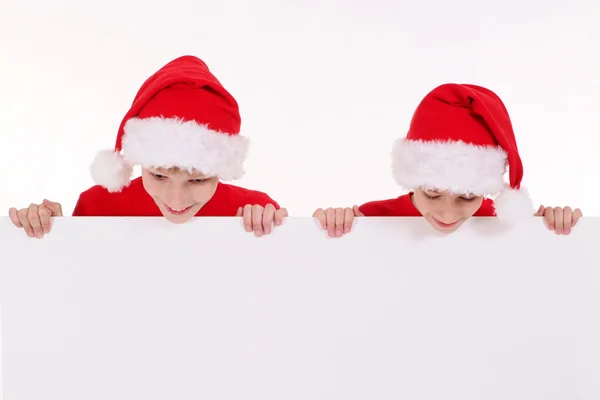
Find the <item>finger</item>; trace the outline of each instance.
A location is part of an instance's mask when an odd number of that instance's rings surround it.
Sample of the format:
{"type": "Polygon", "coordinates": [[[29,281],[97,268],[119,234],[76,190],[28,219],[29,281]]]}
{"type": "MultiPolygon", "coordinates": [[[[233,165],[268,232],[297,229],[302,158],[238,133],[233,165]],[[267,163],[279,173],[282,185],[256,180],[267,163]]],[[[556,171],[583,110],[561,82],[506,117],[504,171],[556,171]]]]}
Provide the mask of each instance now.
{"type": "Polygon", "coordinates": [[[42,230],[46,234],[50,232],[51,221],[51,217],[53,213],[50,209],[44,206],[40,206],[38,212],[42,230]]]}
{"type": "Polygon", "coordinates": [[[41,224],[41,220],[39,212],[41,207],[35,204],[31,204],[28,210],[28,217],[31,227],[36,238],[42,238],[44,234],[41,224]]]}
{"type": "Polygon", "coordinates": [[[262,217],[262,225],[265,234],[270,234],[272,230],[272,227],[275,214],[277,210],[276,209],[273,204],[267,204],[264,210],[262,217]]]}
{"type": "Polygon", "coordinates": [[[24,208],[19,210],[18,209],[17,216],[21,225],[29,237],[34,237],[33,232],[33,231],[29,222],[27,214],[28,212],[28,208],[24,208]]]}
{"type": "Polygon", "coordinates": [[[243,212],[243,208],[241,207],[239,207],[235,216],[237,217],[241,217],[243,212]]]}
{"type": "Polygon", "coordinates": [[[322,229],[325,230],[327,229],[327,220],[325,212],[322,208],[318,208],[313,214],[313,217],[318,219],[322,229]]]}
{"type": "Polygon", "coordinates": [[[550,230],[554,230],[555,228],[554,213],[554,209],[551,207],[546,207],[544,211],[544,219],[547,225],[550,230]]]}
{"type": "Polygon", "coordinates": [[[364,216],[364,215],[360,210],[358,206],[354,206],[353,209],[354,215],[355,217],[360,216],[364,216]]]}
{"type": "Polygon", "coordinates": [[[534,215],[535,216],[543,216],[544,214],[545,207],[542,205],[541,204],[537,211],[534,215]]]}
{"type": "Polygon", "coordinates": [[[347,208],[345,209],[344,218],[344,233],[349,233],[351,230],[353,222],[354,216],[354,210],[351,208],[347,208]]]}
{"type": "Polygon", "coordinates": [[[254,205],[252,208],[252,223],[255,235],[258,237],[262,236],[263,232],[262,219],[264,211],[263,207],[259,205],[254,205]]]}
{"type": "Polygon", "coordinates": [[[578,208],[576,208],[573,212],[573,222],[572,226],[575,226],[580,218],[582,217],[582,211],[578,208]]]}
{"type": "Polygon", "coordinates": [[[22,228],[23,226],[20,221],[17,212],[18,214],[18,210],[15,208],[10,208],[9,211],[9,216],[14,225],[19,228],[22,228]]]}
{"type": "Polygon", "coordinates": [[[243,208],[242,212],[243,222],[244,227],[247,232],[251,232],[253,228],[252,223],[252,205],[246,204],[243,208]]]}
{"type": "Polygon", "coordinates": [[[335,209],[331,208],[329,208],[325,210],[326,218],[326,223],[328,231],[329,236],[331,237],[335,237],[335,209]]]}
{"type": "Polygon", "coordinates": [[[275,212],[275,222],[276,226],[280,226],[283,222],[284,217],[288,217],[288,213],[286,208],[281,208],[275,212]]]}
{"type": "Polygon", "coordinates": [[[19,210],[18,215],[20,221],[26,233],[29,237],[35,237],[33,230],[29,221],[29,208],[26,208],[19,210]]]}
{"type": "Polygon", "coordinates": [[[63,216],[62,209],[62,205],[61,207],[60,203],[49,201],[51,200],[44,199],[43,204],[46,207],[51,210],[52,214],[52,216],[63,216]]]}
{"type": "Polygon", "coordinates": [[[570,234],[572,226],[572,218],[573,212],[571,208],[567,206],[563,210],[563,233],[566,235],[570,234]]]}
{"type": "Polygon", "coordinates": [[[558,234],[562,234],[564,231],[564,213],[562,208],[561,207],[558,207],[554,208],[554,220],[556,232],[558,234]]]}
{"type": "Polygon", "coordinates": [[[344,227],[344,218],[345,210],[342,208],[336,208],[335,211],[335,223],[336,237],[340,237],[343,235],[344,227]]]}

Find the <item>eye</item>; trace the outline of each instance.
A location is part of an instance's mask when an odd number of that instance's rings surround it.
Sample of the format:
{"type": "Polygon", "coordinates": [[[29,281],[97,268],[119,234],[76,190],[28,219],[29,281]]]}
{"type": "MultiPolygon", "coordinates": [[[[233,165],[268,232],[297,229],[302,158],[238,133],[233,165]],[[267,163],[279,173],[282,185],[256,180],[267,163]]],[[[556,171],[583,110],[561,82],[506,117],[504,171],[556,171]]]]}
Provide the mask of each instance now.
{"type": "Polygon", "coordinates": [[[466,202],[471,202],[475,200],[477,198],[475,197],[468,198],[462,197],[461,196],[461,200],[468,201],[466,202]]]}
{"type": "Polygon", "coordinates": [[[432,196],[424,192],[423,192],[426,197],[427,198],[433,200],[437,199],[441,196],[432,196]]]}
{"type": "Polygon", "coordinates": [[[152,177],[158,180],[165,180],[167,177],[163,175],[152,173],[151,172],[152,177]]]}
{"type": "Polygon", "coordinates": [[[209,179],[194,179],[189,181],[192,183],[195,184],[200,184],[204,183],[209,179]]]}

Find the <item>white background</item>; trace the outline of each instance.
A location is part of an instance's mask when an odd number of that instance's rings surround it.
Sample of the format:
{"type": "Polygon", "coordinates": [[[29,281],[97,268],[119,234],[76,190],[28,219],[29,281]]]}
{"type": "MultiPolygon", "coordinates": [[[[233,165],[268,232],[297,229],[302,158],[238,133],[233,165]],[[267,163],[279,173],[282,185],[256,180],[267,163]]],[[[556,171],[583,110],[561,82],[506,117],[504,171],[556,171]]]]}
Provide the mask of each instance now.
{"type": "Polygon", "coordinates": [[[444,82],[474,83],[489,87],[503,98],[512,116],[525,168],[525,183],[537,204],[581,207],[585,215],[600,215],[599,191],[600,171],[600,52],[600,1],[490,1],[306,0],[150,1],[3,0],[0,6],[0,215],[6,215],[10,206],[24,207],[45,197],[61,202],[69,215],[80,192],[93,185],[87,169],[97,150],[113,147],[118,126],[143,81],[168,61],[185,53],[201,57],[241,105],[243,132],[253,140],[244,179],[238,184],[267,192],[295,216],[308,216],[318,207],[350,205],[401,194],[391,178],[390,157],[392,142],[405,134],[414,108],[429,90],[444,82]]]}

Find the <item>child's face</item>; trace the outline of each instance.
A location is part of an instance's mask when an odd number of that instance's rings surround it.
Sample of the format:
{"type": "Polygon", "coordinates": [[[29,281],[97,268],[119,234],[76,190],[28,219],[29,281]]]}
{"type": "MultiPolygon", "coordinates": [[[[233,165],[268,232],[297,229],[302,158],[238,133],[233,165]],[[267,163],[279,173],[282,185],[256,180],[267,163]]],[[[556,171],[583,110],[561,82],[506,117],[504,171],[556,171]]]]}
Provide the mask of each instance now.
{"type": "Polygon", "coordinates": [[[424,190],[416,190],[412,197],[413,204],[430,224],[437,230],[444,233],[450,233],[455,231],[480,208],[483,200],[483,196],[463,195],[458,195],[450,193],[446,191],[424,190]]]}
{"type": "Polygon", "coordinates": [[[211,199],[215,192],[218,182],[218,178],[214,177],[208,178],[201,174],[193,174],[175,169],[149,168],[148,169],[142,169],[142,179],[144,187],[147,192],[152,197],[166,219],[173,223],[183,223],[189,220],[211,199]]]}

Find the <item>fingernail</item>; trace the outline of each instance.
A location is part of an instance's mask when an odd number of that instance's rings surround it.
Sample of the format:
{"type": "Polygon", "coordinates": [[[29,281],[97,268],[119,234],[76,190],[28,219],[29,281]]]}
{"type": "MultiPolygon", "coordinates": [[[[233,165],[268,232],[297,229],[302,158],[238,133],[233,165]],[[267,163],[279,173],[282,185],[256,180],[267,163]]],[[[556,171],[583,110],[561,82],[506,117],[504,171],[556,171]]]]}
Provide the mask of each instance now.
{"type": "Polygon", "coordinates": [[[337,237],[338,237],[342,236],[342,232],[341,230],[337,230],[336,233],[337,237]]]}
{"type": "Polygon", "coordinates": [[[245,228],[247,232],[251,232],[252,231],[251,227],[247,226],[245,226],[245,228]]]}
{"type": "Polygon", "coordinates": [[[255,231],[255,235],[258,237],[261,237],[262,236],[262,232],[260,231],[255,231]]]}
{"type": "Polygon", "coordinates": [[[345,227],[344,231],[345,233],[349,233],[351,229],[350,227],[345,227]]]}
{"type": "Polygon", "coordinates": [[[562,235],[563,231],[562,229],[558,229],[557,228],[556,233],[560,235],[561,233],[562,235]]]}
{"type": "Polygon", "coordinates": [[[553,230],[554,229],[554,225],[550,224],[549,227],[549,229],[553,230]]]}

